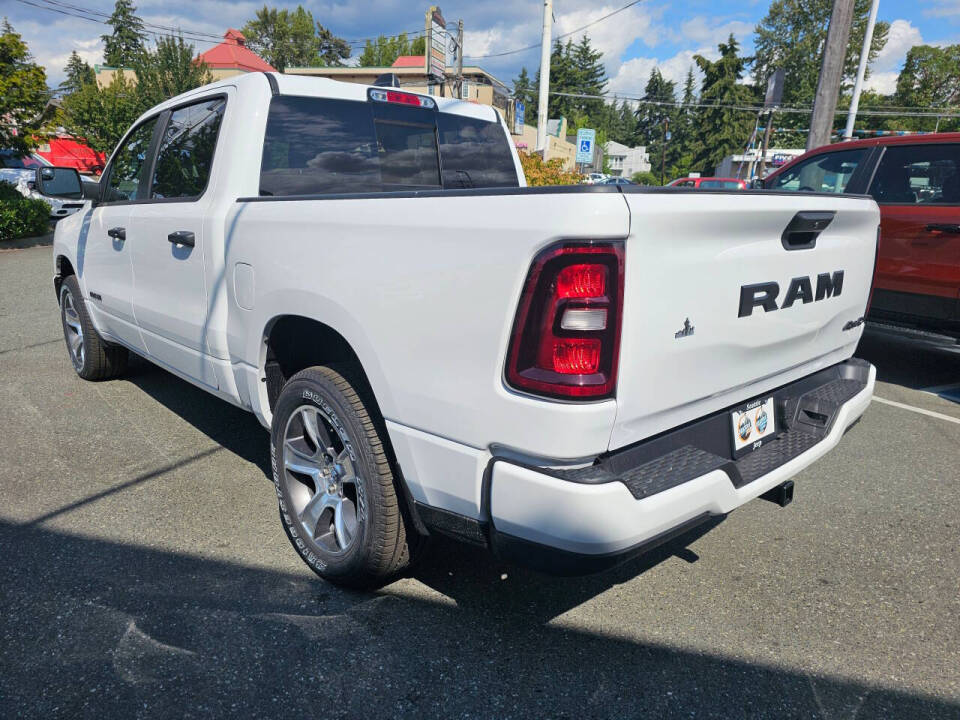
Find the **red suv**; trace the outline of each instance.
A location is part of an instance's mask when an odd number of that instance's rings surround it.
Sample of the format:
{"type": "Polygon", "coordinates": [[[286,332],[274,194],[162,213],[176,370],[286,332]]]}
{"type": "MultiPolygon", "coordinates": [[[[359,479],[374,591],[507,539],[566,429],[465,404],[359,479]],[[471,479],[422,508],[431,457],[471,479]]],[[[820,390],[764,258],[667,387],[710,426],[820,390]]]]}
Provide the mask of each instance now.
{"type": "Polygon", "coordinates": [[[828,145],[802,155],[764,180],[764,189],[871,194],[881,208],[881,231],[872,302],[867,319],[873,328],[935,342],[957,344],[960,339],[960,132],[873,138],[828,145]]]}

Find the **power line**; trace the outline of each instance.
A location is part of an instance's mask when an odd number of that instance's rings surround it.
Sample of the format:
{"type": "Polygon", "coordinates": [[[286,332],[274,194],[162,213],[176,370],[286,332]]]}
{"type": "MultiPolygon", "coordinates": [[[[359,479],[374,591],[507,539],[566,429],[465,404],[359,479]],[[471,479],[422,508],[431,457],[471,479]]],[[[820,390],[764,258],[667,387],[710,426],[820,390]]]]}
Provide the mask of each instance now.
{"type": "MultiPolygon", "coordinates": [[[[618,100],[625,100],[641,104],[682,108],[717,108],[756,113],[764,109],[762,106],[713,103],[689,103],[647,100],[640,96],[633,96],[624,93],[606,94],[569,93],[556,91],[550,91],[551,95],[584,99],[618,100]]],[[[960,111],[954,110],[949,112],[935,111],[924,111],[902,112],[882,110],[871,110],[867,109],[858,114],[882,117],[905,117],[960,118],[960,111]]],[[[782,107],[776,109],[776,112],[786,114],[812,114],[812,108],[795,107],[797,108],[782,107]]],[[[847,113],[846,109],[838,109],[834,113],[840,115],[847,113]]]]}
{"type": "MultiPolygon", "coordinates": [[[[645,0],[634,0],[626,5],[580,27],[573,30],[556,36],[556,40],[573,35],[601,22],[627,9],[644,1],[645,0]]],[[[464,56],[464,59],[468,59],[472,60],[501,57],[528,51],[532,49],[540,48],[542,44],[539,43],[529,46],[508,51],[478,56],[464,56]]]]}

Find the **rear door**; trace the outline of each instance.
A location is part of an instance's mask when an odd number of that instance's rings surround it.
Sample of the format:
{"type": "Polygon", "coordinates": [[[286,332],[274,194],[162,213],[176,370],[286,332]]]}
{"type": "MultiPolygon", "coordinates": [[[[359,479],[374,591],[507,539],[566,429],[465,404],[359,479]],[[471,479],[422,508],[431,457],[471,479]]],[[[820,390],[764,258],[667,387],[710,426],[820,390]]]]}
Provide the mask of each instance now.
{"type": "Polygon", "coordinates": [[[851,356],[858,342],[871,283],[879,212],[870,199],[785,193],[645,193],[622,189],[631,212],[631,231],[626,250],[624,311],[617,399],[619,408],[611,446],[619,447],[749,399],[851,356]],[[832,217],[814,239],[813,224],[832,217]],[[801,232],[785,234],[790,223],[801,232]]]}
{"type": "Polygon", "coordinates": [[[205,223],[214,193],[210,181],[219,131],[226,104],[224,95],[192,102],[163,114],[155,162],[152,167],[148,202],[134,206],[130,217],[131,254],[134,276],[133,309],[149,354],[161,362],[211,386],[217,386],[213,369],[206,360],[207,294],[204,272],[203,242],[205,223]]]}
{"type": "Polygon", "coordinates": [[[877,269],[877,282],[871,311],[876,315],[915,321],[920,325],[936,326],[944,321],[958,321],[958,299],[960,295],[960,144],[907,144],[886,147],[869,190],[882,209],[882,230],[877,269]]]}

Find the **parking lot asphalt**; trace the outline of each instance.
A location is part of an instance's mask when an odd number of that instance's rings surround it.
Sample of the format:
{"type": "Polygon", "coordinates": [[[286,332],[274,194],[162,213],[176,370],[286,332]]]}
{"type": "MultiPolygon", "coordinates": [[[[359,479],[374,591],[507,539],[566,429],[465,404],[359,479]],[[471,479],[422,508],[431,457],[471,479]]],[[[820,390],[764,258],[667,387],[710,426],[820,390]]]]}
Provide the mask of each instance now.
{"type": "Polygon", "coordinates": [[[746,718],[960,718],[960,406],[943,387],[960,382],[960,358],[866,337],[859,353],[879,366],[877,400],[837,449],[796,478],[796,501],[785,510],[761,500],[609,573],[584,578],[558,579],[499,563],[481,551],[440,540],[414,574],[371,594],[343,591],[316,578],[296,557],[282,531],[267,470],[268,436],[254,418],[143,362],[135,362],[125,378],[107,383],[84,383],[72,372],[64,346],[51,281],[50,248],[30,248],[0,254],[0,717],[83,718],[279,717],[610,718],[645,717],[746,718]]]}

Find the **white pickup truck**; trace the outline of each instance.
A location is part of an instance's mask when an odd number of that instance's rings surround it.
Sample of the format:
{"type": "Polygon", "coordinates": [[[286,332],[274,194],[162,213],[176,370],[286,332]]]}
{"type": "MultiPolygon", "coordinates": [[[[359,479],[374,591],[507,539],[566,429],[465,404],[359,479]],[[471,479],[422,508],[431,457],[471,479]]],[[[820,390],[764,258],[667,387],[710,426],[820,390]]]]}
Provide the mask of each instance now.
{"type": "Polygon", "coordinates": [[[868,197],[817,194],[656,189],[611,185],[528,188],[505,125],[492,108],[389,88],[273,74],[248,74],[197,89],[149,110],[126,134],[106,166],[100,197],[57,226],[54,245],[55,281],[70,358],[82,379],[103,380],[122,373],[130,350],[234,405],[249,409],[270,432],[273,473],[283,527],[302,558],[324,579],[356,586],[371,586],[395,576],[419,553],[424,536],[438,532],[488,547],[499,556],[563,574],[602,569],[761,495],[785,505],[793,495],[791,477],[833,448],[870,403],[876,370],[852,356],[860,338],[875,262],[880,212],[868,197]]]}

